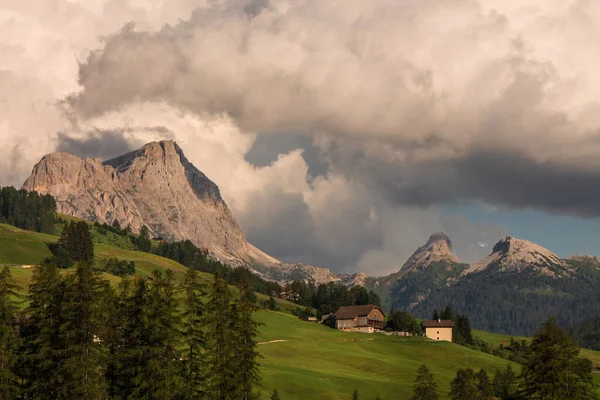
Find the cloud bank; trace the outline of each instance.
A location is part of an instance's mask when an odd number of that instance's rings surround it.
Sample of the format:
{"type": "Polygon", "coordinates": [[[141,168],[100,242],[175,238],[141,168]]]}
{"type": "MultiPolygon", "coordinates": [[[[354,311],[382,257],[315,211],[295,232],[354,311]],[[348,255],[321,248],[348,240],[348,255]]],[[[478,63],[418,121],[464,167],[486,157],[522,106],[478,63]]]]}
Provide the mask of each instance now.
{"type": "Polygon", "coordinates": [[[283,260],[309,262],[342,270],[362,269],[372,273],[392,272],[434,231],[443,230],[450,234],[460,259],[472,262],[490,251],[477,243],[492,243],[505,234],[507,229],[442,214],[439,205],[469,203],[598,217],[600,208],[595,202],[600,186],[600,105],[595,96],[600,90],[600,50],[591,39],[600,35],[600,5],[587,1],[529,0],[499,2],[487,0],[276,1],[208,1],[204,3],[150,1],[72,3],[62,0],[56,11],[0,3],[0,32],[10,40],[1,43],[0,93],[10,93],[11,110],[0,114],[3,150],[1,179],[10,183],[24,178],[27,163],[56,147],[85,155],[106,156],[149,139],[175,138],[192,161],[217,183],[253,243],[283,260]],[[36,28],[23,45],[20,39],[32,25],[36,28]]]}

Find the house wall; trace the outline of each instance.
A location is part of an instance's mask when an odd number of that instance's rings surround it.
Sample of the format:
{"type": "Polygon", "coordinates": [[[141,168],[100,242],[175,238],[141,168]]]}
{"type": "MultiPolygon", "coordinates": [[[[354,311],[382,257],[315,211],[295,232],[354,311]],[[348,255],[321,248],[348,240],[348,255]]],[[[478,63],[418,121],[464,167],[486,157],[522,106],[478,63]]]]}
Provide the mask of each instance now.
{"type": "Polygon", "coordinates": [[[357,322],[352,319],[339,319],[337,320],[336,321],[336,328],[339,329],[350,329],[355,327],[357,322]]]}
{"type": "Polygon", "coordinates": [[[452,327],[429,327],[425,329],[425,335],[429,338],[433,340],[447,341],[452,342],[452,327]]]}

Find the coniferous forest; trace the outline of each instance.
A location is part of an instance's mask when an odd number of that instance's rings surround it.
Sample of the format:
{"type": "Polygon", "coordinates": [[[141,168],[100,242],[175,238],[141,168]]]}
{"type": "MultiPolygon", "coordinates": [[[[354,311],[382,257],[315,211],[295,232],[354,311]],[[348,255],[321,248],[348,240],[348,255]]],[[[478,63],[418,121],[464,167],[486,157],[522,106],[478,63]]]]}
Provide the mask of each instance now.
{"type": "Polygon", "coordinates": [[[18,190],[13,187],[0,187],[0,223],[6,223],[17,227],[23,229],[46,233],[52,233],[54,229],[56,204],[55,199],[49,195],[40,195],[35,192],[29,192],[26,190],[18,190]]]}
{"type": "Polygon", "coordinates": [[[155,271],[151,279],[125,279],[116,287],[109,286],[88,263],[79,262],[71,274],[63,275],[54,264],[45,263],[35,270],[27,298],[19,296],[9,268],[5,266],[0,275],[0,399],[182,399],[250,399],[255,397],[259,382],[258,355],[256,348],[257,325],[251,316],[256,309],[254,293],[247,284],[234,293],[224,280],[216,276],[209,288],[200,282],[196,271],[189,269],[181,282],[177,284],[172,273],[155,271]],[[27,304],[20,312],[21,301],[27,304]]]}

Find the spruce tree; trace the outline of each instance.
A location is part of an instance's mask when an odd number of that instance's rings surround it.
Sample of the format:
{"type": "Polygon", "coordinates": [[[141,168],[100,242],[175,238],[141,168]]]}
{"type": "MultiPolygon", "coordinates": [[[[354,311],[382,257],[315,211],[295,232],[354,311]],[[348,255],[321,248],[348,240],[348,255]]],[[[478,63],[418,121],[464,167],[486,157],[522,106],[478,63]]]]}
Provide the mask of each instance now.
{"type": "Polygon", "coordinates": [[[153,273],[153,281],[150,287],[147,317],[149,340],[142,354],[142,362],[144,366],[134,380],[136,387],[134,394],[136,398],[154,398],[168,400],[180,397],[182,384],[180,370],[180,355],[178,350],[180,343],[180,323],[179,308],[173,272],[169,269],[164,275],[156,269],[153,273]]]}
{"type": "Polygon", "coordinates": [[[451,390],[449,394],[449,398],[453,400],[477,400],[478,392],[475,381],[475,374],[473,370],[469,368],[469,369],[458,369],[455,379],[451,383],[451,390]]]}
{"type": "Polygon", "coordinates": [[[359,394],[357,389],[354,389],[353,395],[352,398],[354,400],[359,400],[359,394]]]}
{"type": "Polygon", "coordinates": [[[236,316],[231,305],[231,295],[229,287],[225,281],[215,274],[211,290],[209,292],[207,307],[207,360],[209,372],[207,382],[207,397],[216,400],[227,400],[236,394],[236,380],[232,379],[236,373],[235,369],[236,365],[233,352],[234,345],[233,340],[234,338],[230,329],[236,316]]]}
{"type": "Polygon", "coordinates": [[[61,388],[64,398],[93,399],[101,398],[105,390],[101,363],[102,357],[98,334],[100,330],[100,311],[99,307],[105,282],[100,279],[99,274],[88,263],[80,262],[77,266],[75,272],[69,277],[63,310],[64,324],[60,328],[61,339],[65,344],[64,357],[60,369],[62,383],[61,388]]]}
{"type": "Polygon", "coordinates": [[[434,379],[433,375],[430,369],[425,365],[421,365],[418,370],[416,379],[415,384],[413,387],[413,395],[410,400],[437,400],[439,397],[437,390],[437,384],[434,379]]]}
{"type": "Polygon", "coordinates": [[[18,346],[17,316],[18,310],[18,293],[19,287],[13,279],[9,267],[6,265],[0,273],[0,400],[7,400],[17,398],[19,387],[19,379],[15,372],[18,346]]]}
{"type": "Polygon", "coordinates": [[[184,354],[184,397],[190,400],[204,397],[204,383],[206,376],[206,363],[203,354],[203,350],[206,344],[206,338],[204,332],[203,322],[205,321],[205,307],[202,299],[206,294],[204,285],[200,282],[198,273],[191,268],[187,270],[181,285],[184,297],[183,302],[183,327],[182,332],[185,349],[184,354]]]}
{"type": "Polygon", "coordinates": [[[270,400],[281,400],[281,399],[279,395],[277,390],[275,389],[272,394],[270,398],[270,400]]]}
{"type": "Polygon", "coordinates": [[[148,307],[150,295],[146,279],[136,278],[132,281],[124,280],[120,286],[122,329],[122,339],[121,344],[117,349],[117,371],[115,371],[116,383],[116,392],[120,394],[120,399],[135,398],[134,393],[140,383],[135,380],[142,375],[142,371],[145,367],[145,355],[150,344],[150,338],[151,334],[148,322],[148,307]]]}
{"type": "Polygon", "coordinates": [[[522,370],[521,380],[523,389],[519,395],[526,398],[554,399],[559,398],[571,399],[576,398],[597,398],[595,385],[592,381],[592,363],[586,359],[579,358],[579,349],[572,339],[566,335],[562,329],[557,325],[556,319],[550,317],[537,331],[529,347],[529,356],[522,370]]]}
{"type": "Polygon", "coordinates": [[[515,373],[510,365],[507,365],[505,371],[496,370],[493,382],[494,392],[495,396],[502,400],[509,400],[515,398],[517,390],[517,378],[515,373]]]}
{"type": "Polygon", "coordinates": [[[236,373],[235,378],[240,383],[238,387],[239,393],[236,397],[242,400],[248,400],[256,398],[255,388],[260,384],[260,370],[258,360],[261,356],[256,349],[257,343],[256,338],[258,334],[258,323],[253,320],[253,313],[259,309],[254,302],[255,295],[248,283],[244,282],[240,288],[240,294],[239,299],[236,303],[237,316],[233,320],[234,323],[232,331],[234,338],[233,342],[235,347],[235,357],[234,361],[238,364],[235,369],[236,373]]]}
{"type": "MultiPolygon", "coordinates": [[[[108,399],[113,399],[117,398],[120,367],[120,351],[124,342],[122,327],[124,323],[123,312],[123,296],[127,293],[121,290],[117,291],[112,286],[106,286],[102,294],[100,312],[101,310],[100,318],[101,322],[99,331],[100,343],[103,349],[105,356],[105,373],[104,373],[106,388],[106,392],[108,399]]],[[[120,285],[129,285],[130,280],[124,280],[120,285]]]]}
{"type": "Polygon", "coordinates": [[[28,317],[20,331],[22,339],[21,357],[19,361],[19,370],[24,382],[25,397],[34,399],[47,400],[61,399],[62,380],[58,371],[64,358],[65,349],[64,336],[60,334],[62,325],[64,324],[63,309],[66,286],[55,265],[49,264],[43,264],[34,270],[28,296],[29,305],[26,311],[28,317]]]}
{"type": "Polygon", "coordinates": [[[485,370],[481,369],[477,374],[477,378],[478,400],[489,400],[493,399],[493,388],[488,376],[485,370]]]}

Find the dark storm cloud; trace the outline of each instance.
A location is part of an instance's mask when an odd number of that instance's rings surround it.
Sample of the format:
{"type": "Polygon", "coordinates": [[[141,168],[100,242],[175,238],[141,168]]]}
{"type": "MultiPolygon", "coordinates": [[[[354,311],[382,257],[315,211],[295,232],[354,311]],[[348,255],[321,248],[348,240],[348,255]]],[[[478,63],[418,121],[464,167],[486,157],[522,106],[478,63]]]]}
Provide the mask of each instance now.
{"type": "MultiPolygon", "coordinates": [[[[103,130],[99,129],[86,133],[83,137],[73,136],[60,132],[58,133],[57,138],[58,143],[56,151],[66,152],[82,158],[88,158],[97,157],[106,160],[129,152],[141,147],[144,143],[136,138],[131,129],[124,128],[116,130],[103,130]]],[[[145,131],[154,132],[163,139],[172,139],[173,135],[171,131],[164,127],[160,126],[150,127],[139,128],[145,131]]]]}
{"type": "Polygon", "coordinates": [[[119,130],[115,131],[102,131],[98,130],[94,132],[90,132],[85,138],[76,138],[63,133],[59,133],[57,139],[58,140],[57,151],[66,152],[82,158],[88,158],[97,157],[103,159],[108,159],[132,151],[137,147],[126,137],[124,132],[119,130]]]}
{"type": "Polygon", "coordinates": [[[461,158],[453,160],[420,162],[413,164],[387,164],[369,161],[367,166],[363,165],[374,185],[388,195],[391,200],[404,204],[423,206],[463,202],[471,200],[518,209],[534,208],[553,213],[568,214],[583,216],[600,216],[600,173],[552,161],[538,162],[525,155],[512,152],[476,151],[461,158]]]}

